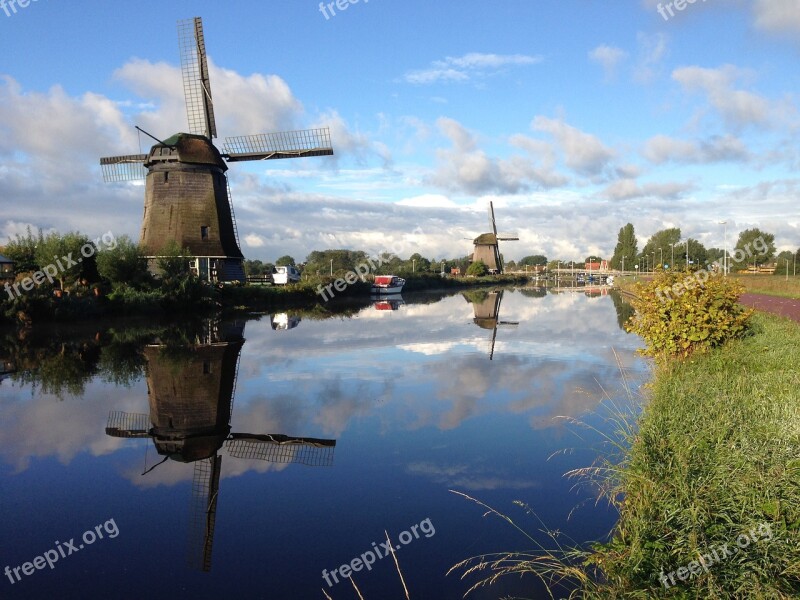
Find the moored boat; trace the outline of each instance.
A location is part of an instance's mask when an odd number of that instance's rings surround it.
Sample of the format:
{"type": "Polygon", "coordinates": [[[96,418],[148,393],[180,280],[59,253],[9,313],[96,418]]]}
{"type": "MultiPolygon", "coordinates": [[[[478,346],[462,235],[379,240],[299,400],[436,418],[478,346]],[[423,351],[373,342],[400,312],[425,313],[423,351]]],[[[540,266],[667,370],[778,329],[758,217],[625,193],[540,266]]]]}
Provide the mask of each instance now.
{"type": "Polygon", "coordinates": [[[399,294],[405,284],[405,279],[392,275],[376,275],[371,290],[372,294],[399,294]]]}

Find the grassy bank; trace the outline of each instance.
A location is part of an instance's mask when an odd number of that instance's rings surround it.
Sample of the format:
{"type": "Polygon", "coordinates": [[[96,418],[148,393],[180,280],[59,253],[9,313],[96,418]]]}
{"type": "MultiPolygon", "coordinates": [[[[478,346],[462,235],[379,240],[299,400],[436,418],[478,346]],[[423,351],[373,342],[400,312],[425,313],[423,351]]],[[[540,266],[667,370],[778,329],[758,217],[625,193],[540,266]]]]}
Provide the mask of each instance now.
{"type": "Polygon", "coordinates": [[[687,361],[668,363],[659,367],[650,398],[622,468],[614,467],[614,489],[621,515],[611,543],[597,547],[587,561],[600,567],[609,582],[590,586],[583,596],[594,598],[796,598],[800,593],[800,388],[800,327],[791,322],[767,315],[753,316],[753,335],[687,361]],[[715,549],[721,559],[682,582],[677,569],[692,566],[715,549]],[[740,534],[750,535],[748,547],[736,549],[740,534]],[[736,553],[723,559],[724,545],[736,553]]]}
{"type": "Polygon", "coordinates": [[[745,285],[748,293],[762,294],[781,297],[800,299],[800,276],[796,277],[789,276],[788,281],[784,276],[762,275],[738,275],[734,276],[745,285]]]}

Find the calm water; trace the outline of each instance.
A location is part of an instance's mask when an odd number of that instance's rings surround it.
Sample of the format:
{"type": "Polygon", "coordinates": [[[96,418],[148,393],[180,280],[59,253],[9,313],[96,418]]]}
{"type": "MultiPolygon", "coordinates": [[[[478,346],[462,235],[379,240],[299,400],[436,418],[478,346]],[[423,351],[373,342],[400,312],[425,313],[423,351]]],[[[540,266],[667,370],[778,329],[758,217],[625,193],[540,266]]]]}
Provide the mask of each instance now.
{"type": "MultiPolygon", "coordinates": [[[[358,598],[350,582],[331,572],[363,555],[367,562],[390,534],[412,600],[460,598],[471,584],[445,574],[451,565],[472,555],[502,550],[528,550],[530,543],[497,518],[484,517],[482,508],[449,490],[462,491],[507,513],[532,533],[540,525],[511,502],[524,500],[549,527],[559,529],[580,542],[605,536],[617,516],[562,474],[593,462],[600,440],[556,417],[571,416],[602,424],[597,410],[604,393],[623,397],[615,350],[626,373],[643,380],[647,367],[634,353],[640,340],[621,331],[612,298],[525,291],[406,297],[404,303],[375,304],[326,321],[286,313],[237,322],[185,324],[125,323],[5,336],[0,357],[14,373],[0,382],[1,569],[11,568],[0,582],[0,598],[213,598],[323,599],[323,587],[334,600],[358,598]],[[575,452],[550,456],[569,447],[575,452]]],[[[404,598],[394,562],[389,556],[354,574],[365,600],[404,598]]],[[[542,598],[534,580],[511,580],[470,596],[494,600],[511,593],[542,598]]]]}

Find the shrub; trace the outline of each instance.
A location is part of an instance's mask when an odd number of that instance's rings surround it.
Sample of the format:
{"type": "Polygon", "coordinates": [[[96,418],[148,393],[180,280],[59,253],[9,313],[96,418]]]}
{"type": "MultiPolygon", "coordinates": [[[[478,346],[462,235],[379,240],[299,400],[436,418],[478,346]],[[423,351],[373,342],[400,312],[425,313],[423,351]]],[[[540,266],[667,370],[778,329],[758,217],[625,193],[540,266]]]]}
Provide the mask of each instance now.
{"type": "Polygon", "coordinates": [[[488,275],[488,269],[486,265],[481,259],[477,261],[472,263],[468,268],[465,275],[478,277],[488,275]]]}
{"type": "Polygon", "coordinates": [[[636,299],[632,303],[636,313],[626,324],[626,329],[641,336],[648,345],[641,353],[652,356],[685,356],[719,346],[731,339],[743,336],[747,332],[749,319],[753,311],[738,305],[738,298],[744,291],[744,286],[734,279],[717,276],[701,270],[694,273],[659,271],[651,281],[637,284],[635,288],[636,299]]]}

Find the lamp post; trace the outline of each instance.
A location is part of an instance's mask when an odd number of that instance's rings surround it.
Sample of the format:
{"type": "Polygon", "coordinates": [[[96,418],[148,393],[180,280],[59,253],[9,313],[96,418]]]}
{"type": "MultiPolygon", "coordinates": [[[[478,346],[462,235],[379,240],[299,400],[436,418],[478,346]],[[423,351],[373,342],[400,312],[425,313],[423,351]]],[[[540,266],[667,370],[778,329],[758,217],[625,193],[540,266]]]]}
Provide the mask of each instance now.
{"type": "Polygon", "coordinates": [[[415,261],[416,263],[415,259],[412,259],[412,272],[415,272],[415,261]]]}
{"type": "Polygon", "coordinates": [[[333,259],[330,259],[330,272],[331,278],[333,275],[333,259]]]}
{"type": "Polygon", "coordinates": [[[653,257],[653,260],[651,264],[652,265],[651,269],[651,273],[655,271],[655,249],[652,253],[653,257]]]}
{"type": "Polygon", "coordinates": [[[686,265],[687,271],[689,268],[689,238],[687,238],[686,245],[686,265]]]}
{"type": "Polygon", "coordinates": [[[622,259],[622,270],[621,268],[622,273],[621,273],[624,277],[625,269],[625,257],[623,254],[622,259]]]}
{"type": "Polygon", "coordinates": [[[676,242],[671,244],[671,257],[672,255],[671,262],[671,270],[674,270],[674,260],[675,262],[674,255],[674,249],[676,244],[680,242],[676,242]]]}
{"type": "Polygon", "coordinates": [[[444,265],[445,261],[443,259],[441,262],[441,273],[444,274],[444,265]]]}
{"type": "Polygon", "coordinates": [[[660,263],[662,266],[663,269],[663,248],[660,247],[659,249],[660,255],[660,263]]]}
{"type": "Polygon", "coordinates": [[[723,266],[723,272],[725,276],[727,276],[728,270],[728,260],[727,239],[727,221],[719,221],[718,224],[724,224],[724,245],[723,266]]]}

